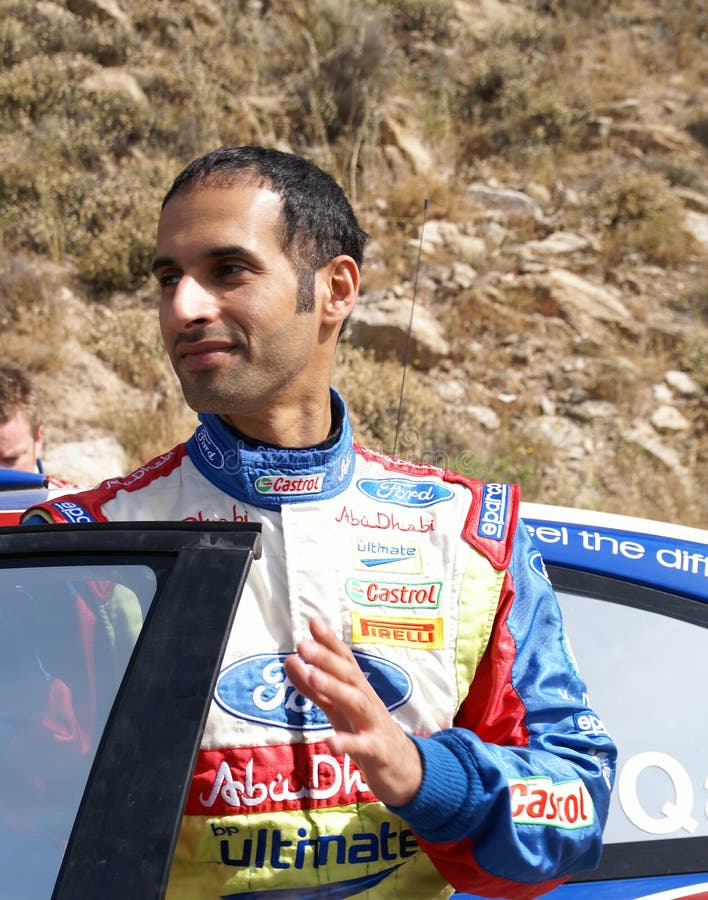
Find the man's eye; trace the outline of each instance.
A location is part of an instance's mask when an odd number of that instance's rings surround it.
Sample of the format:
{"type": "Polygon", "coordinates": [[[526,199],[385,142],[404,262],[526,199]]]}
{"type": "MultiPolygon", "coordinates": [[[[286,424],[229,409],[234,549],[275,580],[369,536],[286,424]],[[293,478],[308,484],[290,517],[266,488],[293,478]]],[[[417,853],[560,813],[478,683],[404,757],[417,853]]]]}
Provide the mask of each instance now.
{"type": "Polygon", "coordinates": [[[179,273],[173,272],[167,272],[156,275],[157,281],[161,288],[166,288],[177,284],[181,277],[179,273]]]}
{"type": "Polygon", "coordinates": [[[220,276],[227,276],[235,274],[239,274],[245,270],[245,268],[241,263],[235,262],[221,262],[217,268],[217,274],[220,276]]]}

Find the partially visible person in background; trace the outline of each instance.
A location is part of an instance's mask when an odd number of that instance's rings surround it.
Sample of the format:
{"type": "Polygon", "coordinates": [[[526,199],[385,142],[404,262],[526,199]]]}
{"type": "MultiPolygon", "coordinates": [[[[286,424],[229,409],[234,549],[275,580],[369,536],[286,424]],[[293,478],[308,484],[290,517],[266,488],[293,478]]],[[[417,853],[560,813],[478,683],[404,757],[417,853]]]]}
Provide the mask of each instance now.
{"type": "Polygon", "coordinates": [[[69,482],[47,475],[44,471],[41,459],[43,444],[44,427],[38,401],[34,387],[30,379],[16,366],[0,366],[0,468],[43,474],[50,489],[66,489],[76,487],[69,482]]]}

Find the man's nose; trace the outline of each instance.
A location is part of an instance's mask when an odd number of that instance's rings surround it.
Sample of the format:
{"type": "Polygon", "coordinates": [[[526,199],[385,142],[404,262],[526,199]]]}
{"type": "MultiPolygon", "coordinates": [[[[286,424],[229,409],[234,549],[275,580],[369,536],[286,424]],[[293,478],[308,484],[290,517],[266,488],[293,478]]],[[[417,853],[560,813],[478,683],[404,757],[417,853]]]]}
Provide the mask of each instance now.
{"type": "Polygon", "coordinates": [[[205,324],[213,320],[218,312],[218,306],[214,297],[196,278],[184,273],[176,286],[170,302],[170,315],[176,328],[180,330],[185,330],[205,324]]]}

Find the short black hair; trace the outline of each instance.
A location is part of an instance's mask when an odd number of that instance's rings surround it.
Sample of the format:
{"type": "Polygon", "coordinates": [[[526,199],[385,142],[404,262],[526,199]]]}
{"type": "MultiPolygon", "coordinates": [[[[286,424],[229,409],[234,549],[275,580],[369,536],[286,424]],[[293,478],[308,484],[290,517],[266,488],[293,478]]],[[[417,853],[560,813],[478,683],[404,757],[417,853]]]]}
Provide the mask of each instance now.
{"type": "Polygon", "coordinates": [[[315,271],[335,257],[344,254],[352,257],[360,269],[363,263],[364,248],[368,235],[360,226],[349,202],[340,186],[332,177],[310,161],[294,154],[258,146],[242,146],[233,148],[223,147],[206,153],[189,163],[176,178],[163,200],[162,209],[176,193],[209,183],[230,185],[240,179],[260,181],[282,198],[283,249],[302,267],[315,271]]]}
{"type": "Polygon", "coordinates": [[[3,424],[13,418],[18,411],[26,413],[31,426],[33,435],[37,433],[42,419],[37,396],[33,384],[27,376],[19,367],[2,365],[0,369],[0,424],[3,424]]]}

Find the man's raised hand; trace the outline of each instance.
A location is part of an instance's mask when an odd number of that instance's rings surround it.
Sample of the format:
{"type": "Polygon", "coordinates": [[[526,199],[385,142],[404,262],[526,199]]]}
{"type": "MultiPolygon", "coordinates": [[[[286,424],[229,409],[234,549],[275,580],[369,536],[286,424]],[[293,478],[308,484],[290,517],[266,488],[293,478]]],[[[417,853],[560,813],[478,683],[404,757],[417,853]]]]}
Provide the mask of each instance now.
{"type": "Polygon", "coordinates": [[[349,647],[319,618],[313,618],[310,623],[311,639],[302,640],[296,647],[296,652],[285,660],[285,672],[296,690],[316,704],[327,716],[335,732],[327,741],[332,752],[338,755],[349,754],[362,772],[370,789],[382,802],[395,807],[403,805],[411,800],[419,788],[422,780],[422,765],[417,748],[394,720],[358,665],[349,647]]]}

